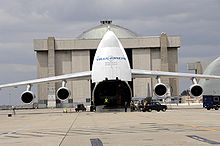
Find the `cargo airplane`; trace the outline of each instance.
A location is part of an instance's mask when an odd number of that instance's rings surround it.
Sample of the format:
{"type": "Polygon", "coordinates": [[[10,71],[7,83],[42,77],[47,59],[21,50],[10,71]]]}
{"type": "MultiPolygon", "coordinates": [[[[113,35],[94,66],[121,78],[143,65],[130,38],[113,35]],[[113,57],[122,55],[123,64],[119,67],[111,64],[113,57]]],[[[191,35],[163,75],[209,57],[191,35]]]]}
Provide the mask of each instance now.
{"type": "Polygon", "coordinates": [[[31,103],[34,98],[35,98],[34,94],[31,90],[31,86],[34,84],[46,83],[51,82],[62,82],[62,86],[56,91],[56,95],[59,100],[64,101],[70,97],[70,90],[66,86],[67,81],[82,80],[86,80],[91,79],[95,86],[93,90],[92,101],[95,106],[104,105],[106,104],[106,98],[108,98],[108,105],[113,107],[117,107],[124,106],[125,102],[129,103],[132,96],[132,92],[128,82],[133,80],[132,78],[157,78],[157,84],[155,85],[153,90],[156,95],[160,97],[164,96],[167,92],[167,88],[165,84],[161,82],[161,78],[187,78],[191,79],[193,83],[190,87],[190,92],[191,96],[196,97],[200,97],[203,92],[203,88],[197,83],[197,79],[220,79],[220,76],[208,75],[204,75],[184,73],[170,72],[156,71],[135,69],[131,69],[128,58],[124,49],[121,43],[114,33],[110,30],[108,30],[103,37],[99,44],[94,58],[92,67],[92,71],[80,72],[57,76],[37,79],[31,80],[8,84],[0,85],[0,89],[10,87],[16,87],[24,85],[28,88],[21,95],[21,100],[25,103],[31,103]]]}

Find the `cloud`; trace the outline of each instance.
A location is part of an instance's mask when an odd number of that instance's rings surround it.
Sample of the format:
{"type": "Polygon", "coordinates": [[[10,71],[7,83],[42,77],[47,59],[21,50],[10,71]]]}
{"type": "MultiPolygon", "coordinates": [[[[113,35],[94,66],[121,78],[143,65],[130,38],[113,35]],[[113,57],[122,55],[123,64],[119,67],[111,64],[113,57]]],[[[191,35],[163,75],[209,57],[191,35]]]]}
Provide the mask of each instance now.
{"type": "Polygon", "coordinates": [[[22,20],[16,17],[11,15],[3,10],[0,9],[0,19],[1,17],[0,21],[0,25],[1,27],[10,26],[16,25],[22,22],[22,20]]]}
{"type": "Polygon", "coordinates": [[[30,42],[0,42],[0,64],[12,64],[16,63],[19,64],[34,65],[36,64],[36,60],[35,53],[33,50],[33,46],[32,41],[30,42]]]}
{"type": "Polygon", "coordinates": [[[209,58],[216,58],[220,56],[217,52],[219,52],[220,46],[218,45],[207,44],[203,45],[198,44],[192,45],[185,45],[183,44],[181,48],[179,50],[179,57],[182,58],[190,58],[188,57],[195,58],[201,58],[201,61],[203,60],[202,58],[207,58],[203,61],[206,61],[208,57],[209,58]]]}
{"type": "Polygon", "coordinates": [[[21,73],[33,73],[34,71],[34,74],[37,70],[35,69],[38,68],[34,65],[17,64],[16,64],[0,64],[1,72],[2,73],[12,72],[21,73]]]}

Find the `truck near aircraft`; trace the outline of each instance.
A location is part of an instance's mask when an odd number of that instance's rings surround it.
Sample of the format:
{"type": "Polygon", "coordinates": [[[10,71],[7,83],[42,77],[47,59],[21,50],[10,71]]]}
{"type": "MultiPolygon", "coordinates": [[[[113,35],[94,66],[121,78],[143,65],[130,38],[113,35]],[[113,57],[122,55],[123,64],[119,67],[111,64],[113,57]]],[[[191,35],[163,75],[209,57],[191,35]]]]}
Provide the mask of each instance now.
{"type": "Polygon", "coordinates": [[[203,107],[207,109],[208,110],[213,109],[218,110],[220,106],[220,96],[212,95],[203,95],[203,107]]]}

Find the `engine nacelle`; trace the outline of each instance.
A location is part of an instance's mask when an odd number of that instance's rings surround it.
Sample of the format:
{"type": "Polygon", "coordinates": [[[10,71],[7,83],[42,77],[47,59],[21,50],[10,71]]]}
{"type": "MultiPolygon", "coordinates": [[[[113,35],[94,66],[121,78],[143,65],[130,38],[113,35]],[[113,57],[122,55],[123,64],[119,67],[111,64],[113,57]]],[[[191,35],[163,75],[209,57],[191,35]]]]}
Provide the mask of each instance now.
{"type": "Polygon", "coordinates": [[[35,97],[34,93],[30,91],[26,91],[22,93],[21,98],[22,102],[27,103],[31,103],[35,97]]]}
{"type": "Polygon", "coordinates": [[[63,101],[67,99],[71,94],[70,90],[68,88],[64,87],[60,87],[57,91],[56,94],[59,100],[63,101]]]}
{"type": "Polygon", "coordinates": [[[162,83],[159,83],[155,85],[154,88],[154,93],[157,94],[155,95],[159,97],[163,96],[167,93],[167,89],[166,85],[162,83]]]}
{"type": "Polygon", "coordinates": [[[197,84],[193,84],[192,86],[191,84],[189,91],[190,89],[190,94],[191,96],[196,98],[201,96],[203,93],[203,87],[202,89],[201,85],[197,84]]]}

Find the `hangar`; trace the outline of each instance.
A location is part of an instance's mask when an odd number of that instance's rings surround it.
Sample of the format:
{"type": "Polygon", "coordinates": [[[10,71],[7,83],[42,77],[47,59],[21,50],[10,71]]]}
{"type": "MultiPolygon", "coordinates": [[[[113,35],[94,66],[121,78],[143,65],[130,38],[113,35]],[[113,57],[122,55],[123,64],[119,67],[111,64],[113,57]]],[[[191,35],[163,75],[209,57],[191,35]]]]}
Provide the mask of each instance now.
{"type": "MultiPolygon", "coordinates": [[[[204,91],[203,95],[208,95],[219,96],[220,94],[220,88],[219,90],[220,81],[218,80],[209,80],[201,79],[199,82],[199,84],[203,87],[204,91]]],[[[217,58],[212,62],[208,65],[203,74],[206,75],[218,75],[219,77],[220,73],[220,57],[217,58]]]]}
{"type": "MultiPolygon", "coordinates": [[[[112,21],[100,21],[100,25],[87,30],[74,39],[57,39],[53,37],[48,37],[48,39],[38,39],[34,40],[34,51],[36,51],[37,61],[37,77],[40,78],[53,76],[71,73],[92,70],[92,63],[98,44],[110,25],[110,28],[120,40],[125,49],[130,62],[131,68],[138,69],[178,72],[178,48],[180,48],[181,43],[180,36],[168,36],[164,33],[162,33],[158,36],[152,36],[142,37],[130,30],[118,25],[113,24],[112,21]]],[[[91,99],[94,86],[90,80],[84,80],[82,81],[68,81],[67,86],[71,92],[71,97],[67,100],[63,102],[56,100],[56,91],[61,85],[61,83],[38,84],[38,101],[39,107],[70,107],[77,103],[84,103],[90,99],[91,99]]],[[[152,93],[153,88],[156,83],[156,79],[134,79],[129,84],[131,88],[133,96],[138,97],[142,97],[150,95],[153,96],[152,93]]],[[[171,95],[175,96],[179,94],[178,79],[161,79],[169,88],[170,86],[171,95]]]]}

